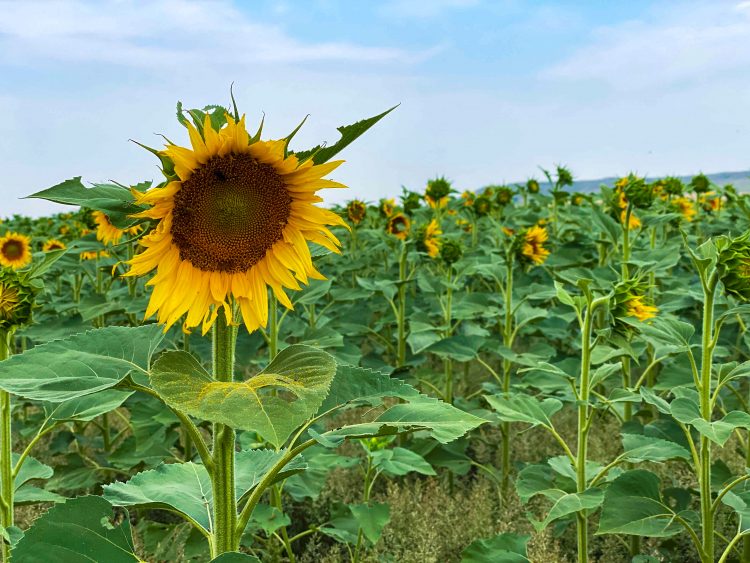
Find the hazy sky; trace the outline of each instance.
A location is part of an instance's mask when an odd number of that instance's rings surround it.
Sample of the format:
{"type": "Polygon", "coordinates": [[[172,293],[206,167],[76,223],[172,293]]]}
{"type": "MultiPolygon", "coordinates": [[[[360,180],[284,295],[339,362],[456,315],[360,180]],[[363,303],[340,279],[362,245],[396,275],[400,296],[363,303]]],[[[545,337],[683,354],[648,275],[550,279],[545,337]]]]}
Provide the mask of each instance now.
{"type": "Polygon", "coordinates": [[[18,198],[79,174],[91,182],[114,180],[124,183],[160,178],[154,157],[127,139],[160,146],[159,132],[178,143],[188,138],[173,116],[177,99],[192,107],[228,102],[231,81],[241,110],[254,123],[265,113],[267,136],[284,137],[308,112],[311,116],[292,147],[300,149],[339,137],[335,128],[401,103],[399,108],[341,155],[349,162],[332,176],[352,188],[327,194],[334,201],[359,197],[371,200],[399,193],[401,184],[421,190],[427,178],[445,174],[459,190],[538,175],[537,167],[566,163],[580,179],[636,172],[653,175],[750,169],[750,1],[622,1],[422,0],[186,1],[0,1],[0,102],[5,111],[0,123],[0,216],[16,213],[42,213],[62,207],[18,198]]]}

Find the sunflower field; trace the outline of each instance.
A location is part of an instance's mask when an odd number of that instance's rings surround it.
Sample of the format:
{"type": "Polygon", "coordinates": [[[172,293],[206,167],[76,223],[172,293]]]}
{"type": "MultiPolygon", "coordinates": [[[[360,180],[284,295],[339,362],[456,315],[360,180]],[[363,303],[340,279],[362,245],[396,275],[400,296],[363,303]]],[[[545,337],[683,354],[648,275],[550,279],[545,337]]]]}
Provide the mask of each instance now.
{"type": "Polygon", "coordinates": [[[137,185],[85,184],[77,177],[30,195],[60,204],[60,213],[44,218],[8,217],[0,225],[0,513],[3,562],[405,562],[750,562],[750,225],[750,196],[711,182],[708,177],[645,179],[631,173],[594,193],[577,191],[572,172],[560,165],[522,184],[458,188],[443,176],[379,202],[365,202],[353,188],[347,205],[327,205],[319,193],[346,187],[334,180],[339,153],[392,110],[339,129],[338,143],[294,150],[294,133],[269,141],[235,106],[177,110],[186,135],[152,151],[164,179],[137,185]]]}

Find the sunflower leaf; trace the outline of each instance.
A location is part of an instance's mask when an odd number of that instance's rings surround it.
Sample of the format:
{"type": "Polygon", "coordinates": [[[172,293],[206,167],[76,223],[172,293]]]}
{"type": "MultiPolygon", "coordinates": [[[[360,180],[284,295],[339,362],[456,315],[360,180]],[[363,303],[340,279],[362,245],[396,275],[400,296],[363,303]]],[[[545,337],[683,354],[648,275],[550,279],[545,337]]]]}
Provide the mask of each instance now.
{"type": "Polygon", "coordinates": [[[211,377],[195,358],[186,352],[178,351],[165,353],[155,362],[150,373],[153,386],[169,405],[191,416],[228,425],[237,429],[257,431],[265,440],[280,448],[292,432],[316,413],[328,394],[330,385],[336,373],[336,362],[332,356],[311,346],[293,345],[285,349],[259,374],[243,382],[220,382],[211,377]]]}
{"type": "Polygon", "coordinates": [[[334,144],[330,146],[319,145],[310,150],[291,153],[296,155],[301,163],[311,158],[314,164],[321,164],[328,161],[360,136],[399,105],[396,105],[382,113],[373,117],[362,120],[350,125],[338,127],[337,129],[341,134],[341,138],[334,144]]]}

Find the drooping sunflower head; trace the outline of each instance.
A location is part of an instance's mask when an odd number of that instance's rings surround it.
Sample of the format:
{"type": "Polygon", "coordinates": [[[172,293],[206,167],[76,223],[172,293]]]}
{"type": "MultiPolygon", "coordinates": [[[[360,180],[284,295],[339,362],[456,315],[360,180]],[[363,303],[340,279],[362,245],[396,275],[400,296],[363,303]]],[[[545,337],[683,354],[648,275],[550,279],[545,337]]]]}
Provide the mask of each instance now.
{"type": "Polygon", "coordinates": [[[488,197],[484,195],[479,195],[474,201],[473,207],[475,212],[479,216],[484,216],[488,215],[491,211],[492,207],[492,203],[488,197]]]}
{"type": "Polygon", "coordinates": [[[92,216],[96,225],[96,233],[97,239],[106,245],[117,245],[124,235],[136,235],[141,231],[142,227],[138,225],[125,229],[120,229],[113,225],[105,213],[98,211],[93,211],[92,216]]]}
{"type": "Polygon", "coordinates": [[[573,185],[574,180],[572,172],[566,167],[562,165],[558,165],[556,168],[557,176],[557,182],[558,187],[562,187],[569,186],[573,185]]]}
{"type": "Polygon", "coordinates": [[[683,194],[685,189],[683,182],[679,178],[675,177],[667,177],[662,180],[663,184],[663,189],[664,193],[674,196],[679,196],[683,194]]]}
{"type": "Polygon", "coordinates": [[[367,207],[365,203],[360,200],[355,199],[349,202],[347,206],[347,215],[349,219],[352,223],[356,225],[360,223],[364,219],[366,215],[367,207]]]}
{"type": "Polygon", "coordinates": [[[284,289],[299,290],[310,278],[324,279],[313,265],[308,242],[313,242],[339,254],[340,243],[328,227],[334,225],[347,226],[334,212],[315,206],[322,200],[316,193],[319,189],[345,186],[323,178],[343,161],[314,164],[314,154],[302,160],[287,150],[288,140],[263,141],[247,132],[244,117],[237,119],[227,115],[205,114],[205,120],[183,121],[188,131],[192,147],[186,148],[170,143],[159,153],[168,181],[143,193],[133,190],[137,204],[151,207],[135,216],[157,221],[155,228],[140,241],[144,250],[131,260],[128,275],[144,275],[156,269],[156,274],[148,283],[154,287],[146,313],[147,317],[154,315],[168,328],[185,315],[184,327],[188,329],[202,324],[204,333],[210,329],[222,308],[228,322],[232,322],[233,303],[239,307],[244,323],[250,332],[267,324],[269,286],[280,303],[291,309],[292,304],[284,289]]]}
{"type": "Polygon", "coordinates": [[[432,219],[429,224],[422,228],[417,239],[417,250],[427,253],[432,258],[436,258],[440,251],[441,242],[440,239],[442,232],[440,225],[436,219],[432,219]]]}
{"type": "Polygon", "coordinates": [[[444,177],[438,177],[427,182],[427,186],[425,192],[425,196],[430,198],[434,202],[438,202],[449,195],[452,190],[451,183],[444,177]]]}
{"type": "Polygon", "coordinates": [[[546,260],[550,253],[548,249],[544,247],[544,243],[548,240],[548,234],[546,228],[535,225],[526,229],[521,233],[519,233],[516,244],[519,249],[518,258],[525,262],[540,265],[546,260]]]}
{"type": "Polygon", "coordinates": [[[0,238],[0,265],[7,268],[18,269],[22,268],[28,265],[32,260],[30,239],[28,236],[14,232],[7,232],[4,236],[0,238]]]}
{"type": "Polygon", "coordinates": [[[410,231],[411,223],[409,217],[402,213],[397,213],[390,218],[386,226],[386,232],[391,235],[401,240],[407,240],[410,231]]]}
{"type": "Polygon", "coordinates": [[[44,242],[42,249],[45,252],[49,252],[55,250],[63,250],[68,247],[66,247],[65,243],[57,239],[51,238],[44,242]]]}
{"type": "Polygon", "coordinates": [[[733,296],[741,301],[750,302],[750,230],[741,236],[734,238],[723,236],[717,238],[716,243],[718,254],[717,269],[726,293],[733,296]]]}
{"type": "Polygon", "coordinates": [[[12,270],[0,271],[0,330],[6,331],[24,327],[31,323],[34,298],[39,289],[30,284],[16,272],[12,270]]]}
{"type": "Polygon", "coordinates": [[[695,192],[699,194],[707,192],[710,190],[711,183],[708,177],[704,174],[700,173],[692,178],[690,182],[689,187],[695,192]]]}
{"type": "Polygon", "coordinates": [[[440,248],[440,257],[444,263],[450,266],[462,258],[463,254],[463,247],[459,241],[452,239],[447,239],[442,241],[440,248]]]}
{"type": "Polygon", "coordinates": [[[617,320],[629,317],[638,319],[639,321],[644,322],[656,316],[658,309],[654,304],[651,298],[648,294],[649,285],[638,278],[620,281],[614,288],[614,294],[612,302],[612,313],[615,318],[615,327],[619,332],[631,331],[632,327],[623,321],[617,320]]]}

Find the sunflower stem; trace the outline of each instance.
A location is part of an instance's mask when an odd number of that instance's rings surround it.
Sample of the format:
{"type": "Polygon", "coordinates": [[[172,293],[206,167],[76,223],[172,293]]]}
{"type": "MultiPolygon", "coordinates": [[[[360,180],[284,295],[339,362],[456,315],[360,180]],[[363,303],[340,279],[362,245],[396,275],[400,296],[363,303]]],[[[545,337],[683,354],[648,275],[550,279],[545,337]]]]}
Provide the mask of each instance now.
{"type": "MultiPolygon", "coordinates": [[[[12,460],[11,395],[6,391],[0,389],[0,414],[2,421],[0,428],[0,501],[0,523],[6,530],[14,524],[14,485],[12,460]]],[[[0,361],[8,359],[12,353],[14,330],[0,331],[0,361]]],[[[2,546],[2,562],[10,561],[10,546],[1,540],[2,546]]]]}
{"type": "MultiPolygon", "coordinates": [[[[513,276],[514,258],[512,252],[506,252],[506,284],[504,290],[504,308],[503,343],[506,348],[511,349],[513,345],[513,276]]],[[[503,498],[506,500],[510,481],[511,459],[510,445],[512,428],[510,422],[505,421],[502,425],[502,481],[501,488],[503,498]]],[[[502,389],[505,396],[509,396],[511,384],[511,361],[505,357],[503,361],[503,370],[502,389]]]]}
{"type": "MultiPolygon", "coordinates": [[[[224,552],[238,551],[240,536],[235,533],[237,525],[237,509],[235,493],[235,430],[229,426],[215,422],[213,429],[213,448],[212,455],[214,466],[212,476],[213,502],[213,521],[212,556],[216,557],[224,552]]],[[[230,323],[223,313],[219,315],[213,330],[213,368],[214,376],[218,381],[231,382],[233,377],[237,328],[230,323]]]]}
{"type": "Polygon", "coordinates": [[[406,241],[401,241],[401,250],[399,262],[399,276],[398,303],[398,315],[397,319],[398,329],[397,356],[397,367],[401,367],[405,365],[406,351],[406,291],[407,269],[407,250],[406,241]]]}

